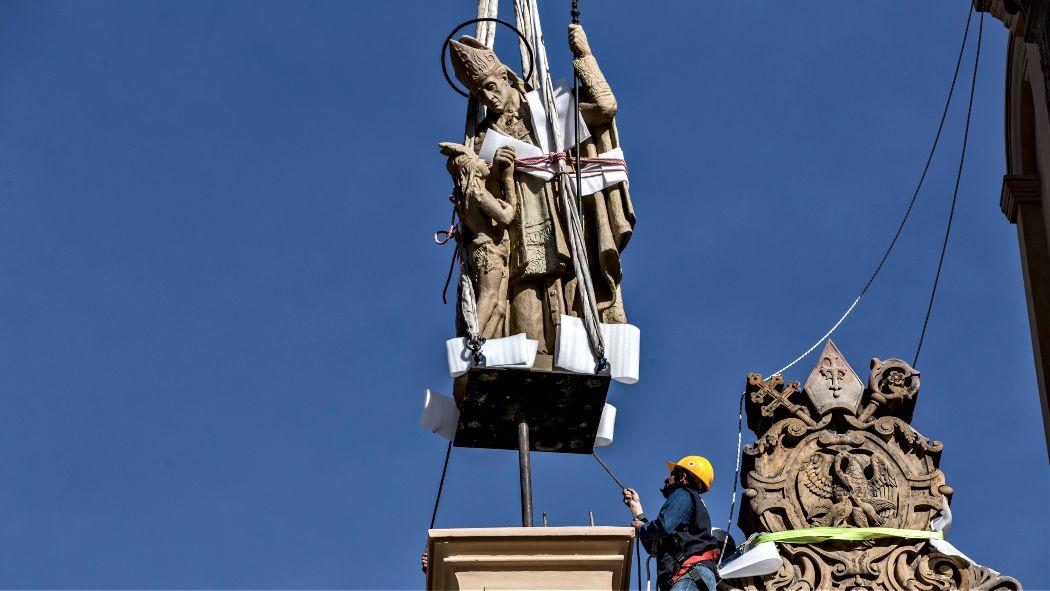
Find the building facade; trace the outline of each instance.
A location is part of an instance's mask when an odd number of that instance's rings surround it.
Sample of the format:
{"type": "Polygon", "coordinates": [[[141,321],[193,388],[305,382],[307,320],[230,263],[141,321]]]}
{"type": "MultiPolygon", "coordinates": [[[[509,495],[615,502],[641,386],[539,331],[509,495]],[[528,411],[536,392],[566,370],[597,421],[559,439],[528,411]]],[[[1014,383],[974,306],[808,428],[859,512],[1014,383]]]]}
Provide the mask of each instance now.
{"type": "Polygon", "coordinates": [[[977,0],[974,6],[1000,20],[1010,32],[1005,81],[1005,138],[1006,166],[999,204],[1008,221],[1016,226],[1027,302],[1038,386],[1048,451],[1050,454],[1050,411],[1047,381],[1050,377],[1050,230],[1050,160],[1050,0],[977,0]]]}

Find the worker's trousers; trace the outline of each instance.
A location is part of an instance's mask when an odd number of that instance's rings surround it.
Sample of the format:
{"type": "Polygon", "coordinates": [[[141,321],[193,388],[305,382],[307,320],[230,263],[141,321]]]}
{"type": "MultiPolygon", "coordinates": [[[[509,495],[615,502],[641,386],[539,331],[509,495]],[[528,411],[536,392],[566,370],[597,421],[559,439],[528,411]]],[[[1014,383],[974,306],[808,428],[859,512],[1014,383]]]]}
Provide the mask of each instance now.
{"type": "Polygon", "coordinates": [[[714,573],[708,567],[698,564],[693,566],[691,570],[676,581],[671,588],[671,591],[715,591],[717,586],[717,579],[714,573]],[[694,577],[700,580],[694,580],[694,577]]]}

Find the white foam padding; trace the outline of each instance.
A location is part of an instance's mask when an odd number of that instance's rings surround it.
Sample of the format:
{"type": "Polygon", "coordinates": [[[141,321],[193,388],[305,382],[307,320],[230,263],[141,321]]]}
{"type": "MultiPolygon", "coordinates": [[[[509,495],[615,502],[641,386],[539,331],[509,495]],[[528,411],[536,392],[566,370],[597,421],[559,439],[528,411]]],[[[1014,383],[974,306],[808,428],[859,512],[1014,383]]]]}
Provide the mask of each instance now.
{"type": "MultiPolygon", "coordinates": [[[[487,340],[481,347],[481,351],[485,357],[484,367],[506,367],[526,369],[531,369],[535,361],[538,348],[538,341],[526,338],[524,332],[515,335],[498,339],[487,340]]],[[[449,372],[452,377],[457,377],[467,372],[472,367],[472,353],[467,347],[467,340],[464,336],[446,340],[446,353],[449,372]]]]}
{"type": "Polygon", "coordinates": [[[427,389],[425,393],[424,405],[419,422],[420,426],[450,441],[454,439],[457,429],[460,412],[453,399],[427,389]]]}
{"type": "Polygon", "coordinates": [[[778,571],[781,565],[781,557],[775,542],[763,542],[748,550],[730,562],[721,566],[718,572],[719,576],[724,579],[739,578],[772,574],[778,571]]]}
{"type": "MultiPolygon", "coordinates": [[[[600,323],[599,327],[604,341],[606,357],[610,365],[611,379],[627,384],[635,384],[639,378],[640,330],[631,324],[610,324],[600,323]]],[[[582,318],[561,315],[556,342],[554,365],[561,369],[578,373],[594,373],[596,361],[591,350],[582,318]]]]}
{"type": "Polygon", "coordinates": [[[613,442],[616,416],[616,408],[607,403],[604,406],[594,443],[594,447],[604,447],[608,446],[613,442]]]}

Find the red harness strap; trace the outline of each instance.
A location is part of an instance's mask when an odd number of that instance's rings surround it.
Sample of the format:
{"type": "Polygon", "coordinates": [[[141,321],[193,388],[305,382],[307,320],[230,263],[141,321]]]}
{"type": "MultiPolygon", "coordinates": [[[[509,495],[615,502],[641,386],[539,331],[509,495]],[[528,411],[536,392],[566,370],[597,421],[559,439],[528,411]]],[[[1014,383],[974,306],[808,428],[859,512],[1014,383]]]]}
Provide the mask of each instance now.
{"type": "Polygon", "coordinates": [[[720,553],[719,549],[716,548],[700,554],[691,556],[684,561],[679,569],[671,578],[672,584],[677,581],[689,571],[692,567],[701,562],[717,559],[720,553]]]}

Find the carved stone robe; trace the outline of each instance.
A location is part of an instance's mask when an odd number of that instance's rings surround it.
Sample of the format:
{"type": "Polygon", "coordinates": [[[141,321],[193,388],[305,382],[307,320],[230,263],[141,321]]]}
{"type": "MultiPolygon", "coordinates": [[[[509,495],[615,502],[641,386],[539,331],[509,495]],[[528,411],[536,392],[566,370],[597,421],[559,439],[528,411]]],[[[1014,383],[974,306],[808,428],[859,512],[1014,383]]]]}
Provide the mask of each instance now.
{"type": "MultiPolygon", "coordinates": [[[[517,214],[510,228],[510,265],[507,290],[508,312],[500,329],[487,331],[486,338],[496,338],[524,332],[528,338],[538,340],[540,354],[553,354],[560,315],[581,316],[582,312],[567,234],[565,215],[562,210],[557,178],[547,181],[519,170],[514,173],[519,198],[517,214]]],[[[620,254],[627,244],[633,231],[635,216],[626,183],[619,183],[583,197],[583,223],[600,321],[608,323],[627,323],[620,288],[622,273],[620,254]]],[[[491,113],[478,125],[474,145],[479,151],[490,128],[515,139],[546,149],[536,129],[547,125],[541,99],[536,91],[522,93],[518,116],[503,117],[504,125],[500,125],[501,114],[491,113]]],[[[615,111],[596,110],[585,114],[584,119],[592,136],[581,143],[582,155],[593,157],[619,146],[614,119],[615,111]]],[[[588,99],[586,84],[582,89],[581,100],[588,99]]]]}

